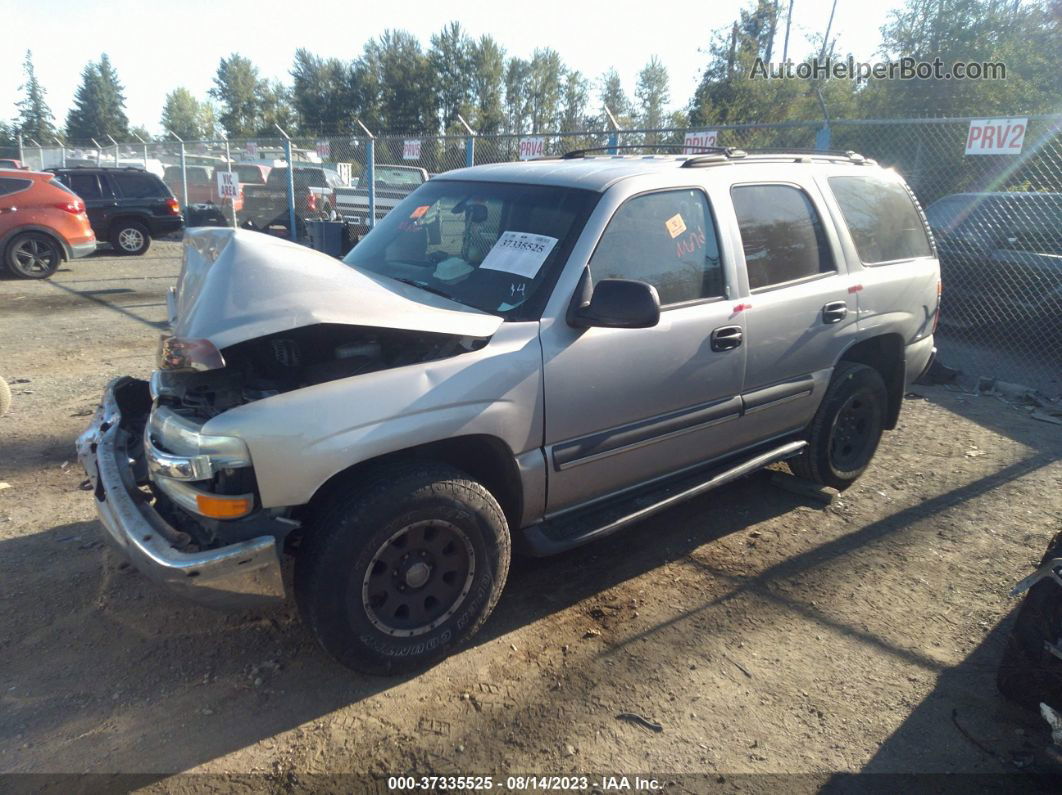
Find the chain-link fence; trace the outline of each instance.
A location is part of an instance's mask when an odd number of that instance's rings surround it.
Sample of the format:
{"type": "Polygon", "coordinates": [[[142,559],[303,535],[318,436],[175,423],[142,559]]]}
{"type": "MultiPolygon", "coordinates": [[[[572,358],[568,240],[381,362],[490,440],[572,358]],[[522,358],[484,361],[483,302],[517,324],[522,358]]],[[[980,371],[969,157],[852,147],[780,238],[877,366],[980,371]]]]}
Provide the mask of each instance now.
{"type": "MultiPolygon", "coordinates": [[[[748,150],[763,148],[853,150],[903,173],[927,214],[940,257],[944,287],[942,319],[938,334],[942,360],[968,373],[1024,383],[1050,395],[1062,395],[1062,115],[1031,117],[1019,128],[1013,120],[995,125],[990,153],[969,153],[975,125],[971,119],[851,120],[720,125],[697,131],[678,129],[569,132],[526,135],[439,136],[408,134],[276,137],[226,141],[100,142],[52,143],[25,141],[10,153],[30,168],[101,166],[143,168],[160,176],[182,203],[192,223],[231,223],[299,238],[305,235],[307,219],[343,220],[360,232],[366,231],[431,175],[466,166],[557,156],[576,149],[594,149],[602,154],[639,155],[665,151],[681,154],[687,145],[731,147],[748,150]],[[225,197],[217,174],[229,170],[240,187],[236,198],[225,197]]],[[[984,144],[984,127],[975,136],[984,144]]]]}

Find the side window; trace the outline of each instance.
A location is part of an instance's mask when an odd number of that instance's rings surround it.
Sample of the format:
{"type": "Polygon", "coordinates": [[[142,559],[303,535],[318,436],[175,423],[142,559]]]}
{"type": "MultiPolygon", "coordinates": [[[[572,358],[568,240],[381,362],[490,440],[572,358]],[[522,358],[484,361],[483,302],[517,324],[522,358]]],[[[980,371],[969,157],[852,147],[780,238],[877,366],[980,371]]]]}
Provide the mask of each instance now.
{"type": "Polygon", "coordinates": [[[98,199],[102,197],[99,181],[96,175],[92,174],[81,174],[69,173],[64,181],[77,195],[86,200],[93,199],[98,199]]]}
{"type": "Polygon", "coordinates": [[[724,295],[724,284],[716,230],[706,196],[700,190],[673,190],[634,197],[620,207],[610,221],[589,263],[593,282],[612,278],[644,281],[656,287],[662,306],[724,295]]]}
{"type": "Polygon", "coordinates": [[[744,185],[732,187],[731,193],[740,231],[750,285],[753,290],[836,270],[821,219],[804,190],[788,185],[744,185]]]}
{"type": "Polygon", "coordinates": [[[909,193],[902,183],[896,180],[889,180],[876,175],[830,177],[828,181],[840,208],[860,258],[865,264],[877,264],[933,255],[922,219],[909,193]]]}
{"type": "Polygon", "coordinates": [[[110,179],[115,183],[123,198],[131,199],[144,198],[157,198],[163,195],[160,185],[153,176],[143,173],[131,172],[127,173],[118,172],[110,174],[110,179]]]}
{"type": "Polygon", "coordinates": [[[0,178],[0,196],[12,194],[26,189],[31,186],[32,181],[27,179],[9,178],[0,178]]]}

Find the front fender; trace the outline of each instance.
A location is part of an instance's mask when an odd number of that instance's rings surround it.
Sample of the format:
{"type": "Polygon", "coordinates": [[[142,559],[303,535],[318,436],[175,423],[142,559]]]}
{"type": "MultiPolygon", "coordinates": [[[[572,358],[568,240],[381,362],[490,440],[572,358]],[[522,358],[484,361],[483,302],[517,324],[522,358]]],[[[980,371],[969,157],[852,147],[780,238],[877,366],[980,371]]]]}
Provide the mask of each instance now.
{"type": "Polygon", "coordinates": [[[443,360],[386,370],[320,384],[240,406],[208,421],[202,432],[243,438],[249,449],[263,508],[304,505],[329,478],[354,465],[375,457],[458,436],[483,435],[500,439],[517,455],[542,445],[542,375],[537,323],[505,323],[484,348],[443,360]]]}

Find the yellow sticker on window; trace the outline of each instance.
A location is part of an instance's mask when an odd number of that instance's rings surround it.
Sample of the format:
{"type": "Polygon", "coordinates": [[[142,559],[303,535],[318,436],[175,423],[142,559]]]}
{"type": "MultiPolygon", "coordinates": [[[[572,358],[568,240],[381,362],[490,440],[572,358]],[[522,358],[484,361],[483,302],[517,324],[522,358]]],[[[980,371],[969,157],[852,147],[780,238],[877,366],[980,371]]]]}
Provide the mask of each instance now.
{"type": "Polygon", "coordinates": [[[675,214],[664,223],[671,237],[675,238],[685,232],[687,228],[681,214],[675,214]]]}

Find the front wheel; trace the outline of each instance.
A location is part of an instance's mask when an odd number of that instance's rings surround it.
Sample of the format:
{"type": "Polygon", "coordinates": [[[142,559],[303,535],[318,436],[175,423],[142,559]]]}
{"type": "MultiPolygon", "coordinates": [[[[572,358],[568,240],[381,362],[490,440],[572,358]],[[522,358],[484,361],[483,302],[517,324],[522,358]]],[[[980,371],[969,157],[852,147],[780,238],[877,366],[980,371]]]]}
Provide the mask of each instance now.
{"type": "Polygon", "coordinates": [[[393,674],[420,669],[441,659],[478,630],[495,606],[505,582],[510,560],[510,538],[503,511],[487,489],[460,471],[442,464],[413,463],[380,471],[360,488],[343,493],[326,506],[302,540],[296,561],[295,590],[300,613],[323,647],[342,664],[368,674],[393,674]]]}
{"type": "Polygon", "coordinates": [[[849,487],[866,469],[876,451],[884,426],[887,402],[887,391],[880,373],[871,367],[853,362],[842,361],[838,364],[819,408],[806,433],[808,445],[800,455],[788,462],[794,474],[817,483],[843,490],[849,487]]]}
{"type": "Polygon", "coordinates": [[[111,230],[110,240],[116,252],[122,255],[134,256],[143,254],[148,250],[151,240],[149,232],[145,225],[137,221],[119,221],[111,230]]]}

